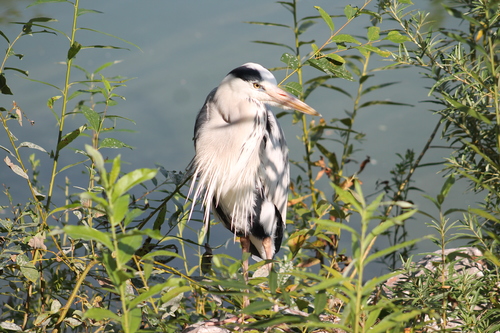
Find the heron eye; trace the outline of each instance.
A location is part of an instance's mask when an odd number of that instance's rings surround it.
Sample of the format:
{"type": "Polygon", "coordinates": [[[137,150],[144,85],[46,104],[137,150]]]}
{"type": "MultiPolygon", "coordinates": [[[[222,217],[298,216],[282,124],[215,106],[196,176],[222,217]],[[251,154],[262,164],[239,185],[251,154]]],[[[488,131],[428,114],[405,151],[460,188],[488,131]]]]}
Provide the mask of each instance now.
{"type": "Polygon", "coordinates": [[[262,88],[261,87],[261,85],[257,83],[253,83],[253,87],[256,89],[262,88]]]}

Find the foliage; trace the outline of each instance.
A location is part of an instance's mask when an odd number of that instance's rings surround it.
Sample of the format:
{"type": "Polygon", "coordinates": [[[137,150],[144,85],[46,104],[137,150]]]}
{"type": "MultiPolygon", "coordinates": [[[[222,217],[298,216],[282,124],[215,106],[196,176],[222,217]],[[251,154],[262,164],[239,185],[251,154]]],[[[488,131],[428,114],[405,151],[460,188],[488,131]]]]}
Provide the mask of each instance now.
{"type": "Polygon", "coordinates": [[[499,189],[500,106],[498,102],[498,3],[452,0],[443,5],[444,11],[468,24],[467,28],[449,29],[432,27],[428,13],[413,11],[409,0],[366,1],[361,7],[345,6],[342,15],[333,15],[316,5],[317,15],[301,18],[296,0],[277,2],[291,13],[291,23],[252,22],[248,23],[289,29],[293,42],[256,41],[260,44],[284,48],[281,59],[287,72],[282,87],[305,100],[317,89],[338,93],[351,102],[351,107],[341,118],[307,120],[306,116],[295,112],[291,122],[301,127],[304,160],[291,162],[300,172],[291,185],[286,241],[273,271],[266,277],[259,276],[260,261],[249,268],[256,273],[247,283],[241,275],[241,260],[215,250],[205,243],[205,232],[196,218],[190,219],[185,185],[190,175],[158,168],[123,171],[121,155],[110,157],[109,149],[131,148],[128,144],[112,137],[122,123],[132,121],[112,113],[128,80],[119,76],[105,76],[116,62],[108,62],[91,71],[77,64],[77,56],[83,49],[112,49],[118,51],[135,45],[120,38],[78,24],[79,17],[99,12],[81,8],[79,1],[36,0],[31,6],[51,2],[62,2],[57,6],[73,6],[73,21],[66,32],[51,27],[52,18],[40,17],[17,23],[22,30],[13,39],[0,32],[8,47],[0,68],[0,93],[10,96],[17,90],[9,85],[9,73],[19,73],[32,82],[52,87],[57,93],[46,101],[57,128],[52,151],[32,142],[17,143],[23,120],[30,121],[21,108],[22,98],[11,106],[0,107],[0,119],[8,142],[0,144],[5,156],[4,161],[16,177],[9,186],[25,186],[29,197],[22,203],[15,202],[6,186],[8,218],[0,219],[1,331],[149,331],[176,332],[198,321],[218,320],[217,324],[236,330],[288,332],[395,332],[414,330],[452,331],[448,323],[459,320],[462,331],[491,332],[498,330],[499,306],[498,293],[500,260],[498,255],[499,189]],[[412,150],[397,154],[401,160],[389,171],[390,181],[379,182],[373,193],[367,195],[362,175],[371,158],[358,158],[366,135],[356,130],[364,111],[375,105],[403,107],[407,104],[382,98],[370,99],[372,92],[381,96],[397,82],[374,83],[374,77],[386,69],[395,71],[404,66],[421,67],[434,83],[428,92],[437,107],[435,128],[418,157],[412,150]],[[13,50],[21,38],[41,34],[55,34],[68,40],[61,86],[28,77],[28,71],[11,64],[24,55],[13,50]],[[436,197],[415,185],[414,176],[440,127],[451,148],[444,170],[448,175],[436,197]],[[410,254],[419,239],[408,234],[405,223],[417,213],[426,218],[440,254],[436,266],[415,277],[410,254]],[[485,255],[479,259],[487,268],[480,276],[456,275],[451,268],[461,257],[447,252],[452,241],[464,245],[467,240],[485,255]],[[445,208],[445,201],[455,182],[465,178],[474,191],[486,194],[479,207],[445,208]],[[101,34],[125,46],[82,45],[78,42],[81,31],[101,34]],[[62,178],[68,169],[79,169],[85,176],[85,183],[76,194],[71,192],[71,180],[62,178]],[[418,190],[436,207],[438,216],[418,210],[411,202],[418,190]],[[305,32],[316,23],[330,34],[322,43],[303,39],[305,32]],[[408,277],[392,289],[393,297],[382,293],[384,282],[402,272],[408,277]],[[374,277],[368,273],[374,262],[388,262],[391,272],[374,277]],[[348,26],[368,24],[364,36],[348,34],[348,26]],[[390,239],[388,248],[375,249],[375,241],[382,236],[390,239]],[[354,92],[342,87],[342,79],[357,83],[354,92]],[[188,258],[188,248],[194,248],[199,260],[193,264],[188,258]],[[64,156],[75,151],[80,159],[66,164],[64,156]],[[339,248],[340,239],[351,239],[348,249],[339,248]],[[389,66],[376,67],[380,58],[391,61],[389,66]],[[39,177],[40,170],[48,170],[48,181],[39,177]],[[41,164],[41,155],[50,157],[50,165],[41,164]],[[346,171],[359,159],[356,173],[346,171]],[[399,257],[404,265],[402,271],[395,271],[399,257]],[[250,305],[242,308],[244,296],[250,297],[250,305]],[[29,149],[34,151],[27,159],[21,151],[29,149]],[[464,214],[462,219],[452,220],[457,213],[464,214]],[[76,71],[85,79],[74,80],[76,71]],[[70,116],[79,122],[67,122],[70,116]]]}

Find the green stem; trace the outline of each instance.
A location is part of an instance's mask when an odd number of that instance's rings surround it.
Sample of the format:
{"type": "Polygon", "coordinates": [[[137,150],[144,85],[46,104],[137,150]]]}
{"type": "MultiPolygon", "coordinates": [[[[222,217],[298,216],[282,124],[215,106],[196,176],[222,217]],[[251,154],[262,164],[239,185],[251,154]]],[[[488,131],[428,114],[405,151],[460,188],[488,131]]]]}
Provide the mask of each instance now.
{"type": "MultiPolygon", "coordinates": [[[[52,198],[53,191],[55,184],[55,178],[57,174],[57,169],[60,152],[59,145],[62,139],[67,109],[68,97],[70,85],[70,77],[73,58],[67,60],[67,64],[64,88],[63,91],[62,105],[61,116],[59,120],[59,128],[57,144],[55,151],[54,158],[48,192],[47,197],[46,210],[48,211],[50,209],[50,205],[52,198]]],[[[70,47],[74,46],[75,40],[76,29],[78,14],[79,0],[75,0],[74,6],[73,21],[70,42],[70,47]]]]}
{"type": "MultiPolygon", "coordinates": [[[[312,206],[313,208],[316,207],[317,201],[317,194],[314,188],[314,180],[312,168],[311,154],[311,145],[309,139],[309,132],[306,114],[302,114],[301,118],[303,135],[303,142],[305,150],[305,159],[307,170],[307,176],[309,184],[309,188],[311,192],[312,206]]],[[[294,27],[295,49],[296,56],[300,63],[301,56],[300,53],[299,27],[297,17],[297,0],[293,0],[293,21],[294,27]]],[[[302,86],[303,82],[302,68],[300,66],[297,70],[298,83],[302,86]]],[[[302,99],[303,99],[303,96],[298,96],[302,99]]],[[[314,208],[312,212],[314,215],[314,208]]]]}
{"type": "Polygon", "coordinates": [[[359,106],[363,92],[363,86],[364,88],[363,82],[365,82],[364,78],[368,72],[368,66],[370,58],[371,53],[368,53],[366,57],[363,62],[363,67],[362,72],[360,75],[360,82],[357,91],[356,97],[354,101],[352,114],[350,115],[351,120],[347,129],[346,134],[341,161],[339,168],[341,174],[346,163],[350,156],[350,152],[349,145],[352,130],[357,113],[359,109],[359,106]]]}

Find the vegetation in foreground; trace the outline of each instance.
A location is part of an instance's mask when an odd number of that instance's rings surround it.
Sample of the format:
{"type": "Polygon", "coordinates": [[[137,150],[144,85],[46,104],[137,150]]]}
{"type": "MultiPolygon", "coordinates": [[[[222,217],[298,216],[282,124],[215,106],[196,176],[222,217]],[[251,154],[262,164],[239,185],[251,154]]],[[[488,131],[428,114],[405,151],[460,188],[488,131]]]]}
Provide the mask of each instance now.
{"type": "MultiPolygon", "coordinates": [[[[500,119],[499,88],[499,1],[454,0],[438,3],[433,13],[415,10],[410,0],[367,1],[362,7],[345,6],[342,15],[333,15],[317,6],[318,16],[301,17],[296,0],[277,2],[291,13],[290,25],[252,21],[272,29],[285,26],[291,31],[292,45],[266,40],[257,43],[283,48],[282,67],[289,73],[281,85],[304,100],[316,89],[333,90],[352,102],[352,108],[341,117],[308,122],[303,114],[294,113],[292,122],[302,130],[303,160],[292,162],[300,172],[291,184],[287,239],[274,270],[268,277],[253,277],[247,284],[241,275],[241,260],[211,249],[199,220],[187,223],[191,203],[185,199],[189,174],[158,168],[142,168],[122,173],[120,154],[111,157],[110,150],[130,147],[112,136],[123,122],[130,121],[116,114],[128,79],[118,76],[107,76],[115,62],[105,63],[91,71],[78,65],[76,55],[84,49],[121,49],[135,45],[122,39],[78,24],[80,15],[92,15],[98,11],[81,8],[79,0],[56,4],[73,8],[73,23],[65,32],[51,27],[52,18],[38,17],[19,24],[19,36],[0,34],[7,51],[0,67],[0,92],[8,98],[17,88],[8,84],[12,74],[22,75],[35,84],[50,85],[56,93],[47,100],[47,112],[54,116],[56,146],[48,148],[22,139],[28,129],[29,115],[22,112],[23,96],[16,97],[17,103],[0,106],[0,119],[4,132],[0,144],[11,177],[4,187],[0,219],[0,331],[51,332],[71,331],[177,332],[194,323],[215,319],[231,330],[278,332],[491,332],[500,331],[499,279],[500,119]],[[355,174],[345,172],[361,154],[365,135],[357,131],[358,118],[371,106],[404,107],[402,103],[387,100],[384,95],[396,82],[372,83],[383,70],[397,71],[404,67],[417,67],[432,83],[428,90],[436,125],[430,137],[422,139],[422,151],[397,152],[400,160],[373,194],[367,195],[362,173],[370,159],[363,160],[355,174]],[[67,54],[56,55],[65,61],[62,87],[29,77],[26,69],[17,67],[23,55],[15,50],[19,39],[49,33],[68,40],[67,54]],[[416,186],[414,170],[429,167],[421,163],[437,133],[448,143],[448,154],[441,165],[444,177],[441,191],[436,195],[416,186]],[[404,223],[418,215],[425,217],[437,251],[425,267],[412,265],[413,246],[420,240],[410,237],[404,223]],[[446,208],[445,199],[459,180],[484,199],[474,206],[446,208]],[[78,41],[82,30],[104,34],[122,46],[82,45],[78,41]],[[305,31],[316,23],[331,33],[327,41],[301,40],[305,31]],[[367,280],[369,263],[385,262],[392,272],[367,280]],[[418,211],[411,200],[422,193],[437,208],[433,212],[418,211]],[[85,187],[74,194],[68,174],[74,174],[82,184],[81,173],[85,173],[85,187]],[[10,188],[23,186],[27,195],[24,202],[14,202],[10,188]],[[462,23],[453,29],[439,27],[440,14],[462,23]],[[348,26],[368,26],[363,37],[347,34],[348,26]],[[374,249],[375,240],[385,236],[392,246],[378,250],[374,249]],[[344,79],[358,83],[355,92],[342,89],[344,79]],[[242,297],[250,289],[251,306],[241,309],[242,297]],[[338,248],[341,236],[351,240],[351,249],[338,248]],[[188,249],[198,253],[198,263],[186,259],[188,249]],[[464,248],[451,250],[451,240],[464,248]],[[354,228],[350,221],[359,221],[360,228],[354,228]],[[322,190],[325,184],[331,185],[332,191],[322,190]],[[42,181],[40,173],[51,175],[42,181]],[[369,99],[375,91],[379,99],[369,99]],[[187,237],[188,230],[198,238],[187,237]]],[[[36,0],[32,6],[54,1],[36,0]]],[[[254,272],[263,263],[249,267],[254,272]]]]}

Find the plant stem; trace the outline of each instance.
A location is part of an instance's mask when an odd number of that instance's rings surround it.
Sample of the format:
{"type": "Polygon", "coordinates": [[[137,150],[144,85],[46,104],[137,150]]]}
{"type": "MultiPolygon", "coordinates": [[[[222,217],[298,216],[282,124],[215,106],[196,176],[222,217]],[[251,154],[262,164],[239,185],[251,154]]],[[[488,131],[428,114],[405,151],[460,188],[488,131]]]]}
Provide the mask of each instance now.
{"type": "MultiPolygon", "coordinates": [[[[50,211],[50,204],[52,199],[52,195],[55,184],[55,178],[57,174],[57,169],[60,152],[61,147],[60,149],[59,145],[62,140],[65,121],[67,110],[68,97],[70,85],[70,77],[73,58],[67,60],[66,66],[65,85],[64,83],[62,103],[61,116],[59,120],[59,127],[58,138],[55,151],[54,158],[48,192],[47,196],[47,200],[45,209],[50,211]]],[[[78,14],[79,0],[75,0],[74,7],[72,28],[70,42],[70,47],[74,46],[75,40],[76,29],[78,14]]]]}
{"type": "MultiPolygon", "coordinates": [[[[316,207],[317,199],[317,194],[314,188],[314,180],[312,168],[311,154],[311,147],[309,139],[309,133],[306,114],[302,114],[301,117],[302,126],[303,138],[302,138],[305,150],[305,154],[304,158],[306,163],[307,171],[307,176],[311,193],[312,204],[311,207],[316,207]]],[[[299,27],[297,17],[297,0],[293,0],[293,21],[294,27],[295,49],[296,56],[300,63],[301,56],[300,53],[299,27]]],[[[297,72],[298,82],[302,87],[303,81],[302,67],[298,67],[297,72]]],[[[302,95],[300,98],[303,99],[303,92],[302,95]]],[[[312,213],[315,214],[313,208],[312,213]]]]}
{"type": "Polygon", "coordinates": [[[58,319],[55,325],[55,328],[53,332],[56,333],[60,325],[64,319],[68,311],[77,295],[80,290],[80,287],[87,276],[90,270],[94,265],[98,263],[99,262],[95,261],[95,260],[91,262],[86,266],[84,271],[80,274],[78,278],[71,294],[67,301],[65,306],[60,309],[60,314],[58,319]]]}

